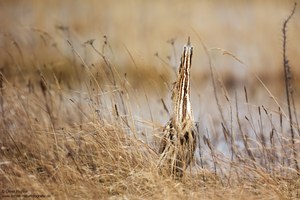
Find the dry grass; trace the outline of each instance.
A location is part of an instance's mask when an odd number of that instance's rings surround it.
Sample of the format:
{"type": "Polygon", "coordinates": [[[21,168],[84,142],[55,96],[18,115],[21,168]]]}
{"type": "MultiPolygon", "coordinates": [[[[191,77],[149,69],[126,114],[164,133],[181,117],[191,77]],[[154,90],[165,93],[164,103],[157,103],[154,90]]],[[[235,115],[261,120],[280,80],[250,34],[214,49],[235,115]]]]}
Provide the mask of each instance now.
{"type": "MultiPolygon", "coordinates": [[[[59,96],[64,94],[57,94],[56,91],[51,91],[53,104],[50,109],[55,122],[55,128],[51,122],[43,101],[42,92],[30,93],[24,89],[18,89],[6,83],[3,96],[4,108],[1,123],[1,190],[2,199],[6,195],[17,195],[13,190],[23,191],[21,195],[46,195],[54,199],[75,198],[96,199],[100,198],[135,199],[176,199],[189,198],[200,199],[284,199],[299,198],[300,180],[289,166],[282,167],[278,162],[271,171],[263,167],[253,167],[252,162],[244,158],[234,161],[227,160],[221,154],[216,152],[215,158],[218,167],[223,168],[224,172],[215,174],[207,165],[204,170],[198,166],[194,166],[192,172],[188,172],[181,182],[159,175],[156,166],[158,158],[154,144],[148,143],[135,137],[136,132],[131,131],[132,127],[126,125],[132,123],[119,116],[112,115],[115,119],[109,120],[93,116],[83,108],[87,118],[80,123],[76,124],[80,115],[78,109],[70,106],[64,106],[58,110],[60,103],[59,96]],[[230,171],[225,171],[230,165],[230,171]]],[[[274,149],[269,149],[271,154],[276,153],[274,149]]]]}
{"type": "MultiPolygon", "coordinates": [[[[148,5],[154,13],[148,13],[146,3],[135,2],[115,4],[110,1],[90,2],[91,4],[74,3],[71,8],[52,0],[48,7],[48,14],[59,16],[69,9],[79,12],[64,22],[37,12],[38,8],[44,9],[45,5],[40,1],[25,1],[6,2],[0,0],[2,28],[0,39],[1,50],[0,105],[0,198],[5,199],[46,197],[50,199],[295,199],[300,198],[300,178],[295,166],[295,158],[299,163],[300,141],[299,126],[296,122],[297,116],[292,115],[294,120],[291,124],[286,111],[288,107],[284,99],[282,61],[280,56],[274,56],[274,49],[281,49],[279,40],[274,39],[274,29],[280,33],[281,20],[288,15],[291,5],[278,1],[260,3],[256,0],[249,4],[230,1],[223,3],[190,2],[184,7],[181,1],[174,3],[156,3],[148,5]],[[185,38],[188,33],[193,39],[196,59],[192,66],[207,66],[193,72],[192,104],[199,131],[199,142],[195,161],[180,182],[162,175],[157,170],[158,155],[157,150],[163,123],[168,120],[169,92],[174,75],[174,61],[180,50],[180,41],[161,44],[172,37],[185,38]],[[248,22],[253,27],[268,26],[267,30],[262,28],[248,35],[249,27],[244,25],[238,26],[234,23],[246,24],[244,17],[237,21],[235,17],[230,15],[229,29],[212,13],[221,12],[224,5],[230,11],[240,9],[249,5],[254,18],[248,22]],[[143,9],[146,16],[145,27],[140,29],[138,12],[123,13],[138,8],[143,9]],[[21,21],[14,21],[12,13],[27,13],[21,21]],[[260,66],[274,66],[274,73],[269,70],[254,70],[260,66]],[[183,10],[182,16],[166,13],[167,8],[173,11],[183,10]],[[242,69],[234,71],[227,66],[243,69],[247,62],[245,83],[242,69]],[[98,37],[99,33],[108,37],[94,42],[88,39],[98,37]],[[290,125],[295,129],[294,145],[291,140],[290,125]],[[234,52],[225,54],[216,45],[234,52]],[[199,25],[199,19],[207,18],[212,19],[199,25]],[[184,20],[191,20],[191,28],[184,24],[184,20]],[[101,26],[92,30],[89,23],[101,26]],[[236,33],[250,39],[240,40],[236,33]],[[282,19],[272,15],[275,9],[282,19]],[[210,47],[202,51],[204,44],[201,39],[210,47]],[[128,27],[137,27],[135,32],[128,27]],[[298,153],[297,157],[292,156],[294,151],[298,153]],[[130,26],[124,20],[131,21],[130,26]],[[214,78],[211,85],[211,74],[214,78]],[[248,48],[243,52],[242,47],[248,48]]],[[[287,55],[293,68],[298,62],[298,49],[291,44],[287,55]]],[[[288,41],[297,41],[297,25],[291,21],[288,41]]],[[[299,72],[292,69],[295,86],[299,72]]],[[[295,105],[299,104],[295,91],[295,105]]],[[[300,14],[296,10],[295,19],[300,14]]]]}

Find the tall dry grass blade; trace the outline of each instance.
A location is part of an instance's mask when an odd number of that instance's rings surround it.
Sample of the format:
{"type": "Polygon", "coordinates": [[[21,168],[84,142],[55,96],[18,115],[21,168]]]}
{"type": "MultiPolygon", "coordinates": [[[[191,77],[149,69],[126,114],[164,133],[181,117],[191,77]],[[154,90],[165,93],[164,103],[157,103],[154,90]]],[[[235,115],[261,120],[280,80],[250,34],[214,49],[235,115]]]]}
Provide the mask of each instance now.
{"type": "Polygon", "coordinates": [[[282,32],[283,34],[283,62],[284,72],[285,86],[286,94],[288,109],[289,120],[291,137],[293,155],[294,157],[294,162],[296,170],[300,173],[300,168],[299,170],[297,151],[295,145],[295,135],[293,125],[292,108],[291,101],[295,101],[293,99],[293,94],[292,75],[291,68],[289,64],[289,61],[287,57],[287,31],[287,27],[288,23],[295,13],[297,3],[295,2],[292,10],[290,14],[285,20],[283,24],[282,32]]]}
{"type": "MultiPolygon", "coordinates": [[[[200,137],[201,139],[200,134],[197,135],[198,147],[199,151],[200,163],[201,168],[204,169],[203,155],[201,143],[200,137]]],[[[198,132],[199,134],[200,132],[199,123],[196,123],[196,128],[198,132]]]]}
{"type": "Polygon", "coordinates": [[[0,71],[0,107],[1,115],[3,122],[3,124],[5,124],[4,121],[5,121],[4,106],[4,79],[3,68],[1,68],[0,71]]]}
{"type": "Polygon", "coordinates": [[[208,59],[210,72],[211,81],[213,86],[214,97],[217,105],[218,111],[221,117],[222,121],[224,124],[226,129],[228,130],[222,109],[219,98],[217,92],[216,80],[214,72],[214,68],[212,62],[211,56],[208,49],[206,45],[203,41],[199,34],[194,30],[193,30],[201,44],[208,59]]]}
{"type": "Polygon", "coordinates": [[[162,97],[161,100],[161,101],[164,109],[170,118],[171,115],[168,108],[167,107],[164,100],[163,99],[162,97]]]}
{"type": "MultiPolygon", "coordinates": [[[[249,144],[248,143],[248,136],[249,138],[248,134],[247,134],[243,131],[239,115],[239,110],[238,103],[237,94],[235,95],[236,101],[235,99],[236,103],[236,117],[238,125],[239,130],[242,136],[243,143],[247,153],[250,158],[253,162],[254,163],[254,167],[256,167],[255,164],[256,161],[252,151],[250,148],[249,144]]],[[[246,97],[247,99],[247,94],[246,97]]]]}
{"type": "Polygon", "coordinates": [[[210,151],[213,163],[214,168],[214,172],[217,177],[217,159],[213,146],[211,144],[208,133],[207,132],[207,137],[205,134],[203,137],[204,145],[205,143],[208,147],[210,151]]]}

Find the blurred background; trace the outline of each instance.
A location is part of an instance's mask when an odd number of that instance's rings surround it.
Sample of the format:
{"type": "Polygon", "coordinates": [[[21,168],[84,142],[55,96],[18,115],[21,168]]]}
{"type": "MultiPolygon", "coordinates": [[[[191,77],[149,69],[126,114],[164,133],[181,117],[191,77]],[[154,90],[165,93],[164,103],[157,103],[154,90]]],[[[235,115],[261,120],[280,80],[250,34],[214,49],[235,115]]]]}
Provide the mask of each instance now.
{"type": "MultiPolygon", "coordinates": [[[[164,0],[128,0],[124,1],[110,0],[53,0],[49,1],[31,0],[0,0],[0,69],[6,79],[16,90],[4,92],[17,93],[12,102],[17,98],[26,98],[26,92],[34,97],[34,101],[27,100],[28,106],[39,105],[41,90],[44,94],[45,101],[52,103],[57,121],[67,120],[71,124],[75,123],[83,124],[84,112],[91,115],[99,115],[99,119],[113,120],[116,115],[131,119],[144,141],[151,141],[155,134],[160,135],[160,130],[169,119],[172,111],[171,92],[172,84],[175,80],[182,49],[189,36],[194,47],[191,81],[191,101],[195,120],[199,125],[201,135],[208,135],[220,152],[229,152],[222,136],[224,125],[232,128],[236,133],[240,132],[235,117],[241,119],[241,123],[249,133],[254,134],[253,127],[263,133],[263,130],[273,130],[273,124],[264,123],[270,121],[279,126],[275,130],[288,130],[288,120],[282,125],[280,119],[283,115],[287,120],[287,107],[284,85],[282,35],[283,22],[289,16],[295,1],[264,0],[244,1],[240,0],[210,1],[193,0],[187,1],[176,0],[172,1],[164,0]],[[213,72],[214,79],[212,79],[210,68],[213,72]],[[63,116],[64,108],[68,114],[63,116]],[[267,113],[262,116],[262,109],[267,113]],[[49,91],[46,97],[45,88],[49,91]],[[76,112],[69,115],[69,111],[76,112]]],[[[300,57],[300,12],[298,6],[295,14],[288,24],[287,53],[291,68],[296,108],[299,107],[300,57]]],[[[131,134],[128,124],[123,128],[131,134]]]]}
{"type": "MultiPolygon", "coordinates": [[[[81,44],[90,39],[95,39],[95,47],[101,49],[106,35],[112,48],[115,63],[123,67],[133,64],[127,53],[127,49],[136,61],[142,67],[154,68],[161,71],[160,60],[155,57],[156,52],[165,61],[171,65],[177,66],[182,47],[189,35],[195,48],[194,65],[194,71],[208,70],[208,58],[203,51],[199,38],[203,40],[208,49],[221,48],[230,51],[245,63],[253,70],[260,71],[276,72],[281,66],[282,38],[281,30],[283,21],[292,9],[293,1],[279,1],[274,0],[260,1],[240,1],[236,0],[214,1],[167,1],[157,1],[129,0],[125,1],[107,0],[89,0],[85,1],[73,0],[53,0],[49,2],[36,0],[14,0],[10,1],[0,0],[1,32],[0,38],[1,56],[1,66],[4,67],[7,62],[11,62],[11,57],[18,53],[12,44],[12,40],[16,41],[22,51],[24,62],[32,64],[47,62],[52,59],[59,59],[60,53],[69,56],[71,50],[65,40],[71,40],[77,51],[81,53],[81,44]],[[49,46],[54,44],[62,51],[58,53],[49,46]],[[171,44],[174,40],[175,54],[171,44]]],[[[290,62],[295,66],[299,65],[299,24],[298,20],[300,15],[298,11],[289,25],[288,40],[290,62]]],[[[242,71],[232,59],[220,55],[220,50],[210,50],[215,67],[221,70],[225,70],[242,75],[242,71]]],[[[89,64],[100,60],[95,51],[87,54],[89,64]]]]}
{"type": "MultiPolygon", "coordinates": [[[[27,83],[34,82],[41,73],[51,82],[57,79],[63,84],[70,88],[76,88],[76,83],[85,79],[80,71],[83,65],[88,66],[93,73],[105,74],[99,79],[102,84],[107,84],[107,77],[109,73],[105,67],[105,59],[110,62],[113,69],[121,77],[126,79],[135,90],[154,91],[156,99],[164,98],[168,99],[170,92],[170,85],[175,80],[182,47],[190,35],[194,50],[192,76],[193,96],[197,99],[212,93],[209,59],[203,48],[202,41],[208,50],[217,79],[221,79],[227,91],[232,91],[245,86],[253,96],[260,96],[261,88],[268,97],[263,87],[254,75],[257,74],[274,95],[279,98],[284,97],[284,92],[282,58],[282,24],[291,11],[294,1],[267,0],[263,1],[242,1],[238,0],[212,1],[197,0],[183,1],[178,0],[172,1],[166,0],[162,1],[128,0],[124,1],[110,0],[53,0],[49,1],[31,0],[0,0],[0,67],[6,78],[11,81],[27,83]],[[231,56],[225,53],[230,52],[231,56]]],[[[288,25],[288,56],[292,69],[295,86],[299,82],[300,46],[300,13],[297,8],[295,15],[288,25]]]]}

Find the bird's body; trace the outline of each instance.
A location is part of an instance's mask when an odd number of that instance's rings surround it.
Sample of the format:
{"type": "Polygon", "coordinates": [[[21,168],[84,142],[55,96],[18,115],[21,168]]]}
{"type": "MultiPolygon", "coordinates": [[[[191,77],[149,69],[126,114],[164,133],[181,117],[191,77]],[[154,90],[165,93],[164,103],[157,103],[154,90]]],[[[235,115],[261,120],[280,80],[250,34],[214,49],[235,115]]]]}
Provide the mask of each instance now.
{"type": "Polygon", "coordinates": [[[181,60],[177,81],[173,85],[172,97],[173,103],[173,112],[171,118],[165,127],[163,131],[163,137],[160,144],[159,152],[161,155],[159,162],[159,167],[165,166],[167,170],[171,175],[175,175],[177,177],[182,177],[184,170],[188,167],[191,162],[193,158],[196,146],[196,134],[197,132],[194,123],[191,106],[190,99],[190,77],[191,61],[193,52],[193,48],[190,43],[190,39],[188,39],[188,43],[184,47],[182,55],[181,60]]]}

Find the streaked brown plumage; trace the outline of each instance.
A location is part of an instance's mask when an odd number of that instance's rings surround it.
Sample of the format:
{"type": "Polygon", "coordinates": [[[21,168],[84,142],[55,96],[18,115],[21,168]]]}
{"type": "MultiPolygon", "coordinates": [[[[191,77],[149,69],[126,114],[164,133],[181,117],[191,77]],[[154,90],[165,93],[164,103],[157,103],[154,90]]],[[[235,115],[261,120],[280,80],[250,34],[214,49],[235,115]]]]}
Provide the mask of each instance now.
{"type": "Polygon", "coordinates": [[[190,99],[190,77],[191,61],[193,52],[193,48],[190,43],[190,39],[188,37],[188,42],[183,48],[177,81],[173,85],[172,97],[173,103],[173,112],[171,118],[165,127],[163,131],[163,137],[160,144],[159,153],[161,154],[158,167],[167,169],[168,173],[177,177],[182,177],[184,171],[189,165],[193,159],[196,146],[196,134],[197,132],[194,123],[191,106],[190,99]]]}

